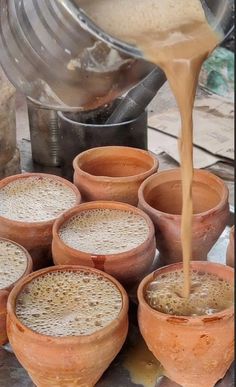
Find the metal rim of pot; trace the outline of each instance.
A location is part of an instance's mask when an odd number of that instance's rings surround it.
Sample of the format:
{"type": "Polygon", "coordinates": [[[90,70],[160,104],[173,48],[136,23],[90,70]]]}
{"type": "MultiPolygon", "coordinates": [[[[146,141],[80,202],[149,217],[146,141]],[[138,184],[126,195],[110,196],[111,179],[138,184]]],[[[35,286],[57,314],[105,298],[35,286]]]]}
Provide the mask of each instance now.
{"type": "Polygon", "coordinates": [[[147,114],[147,111],[145,110],[137,117],[131,120],[125,121],[119,123],[109,124],[101,124],[85,123],[77,121],[67,117],[67,114],[70,114],[71,112],[58,111],[57,114],[60,119],[69,123],[69,124],[87,127],[97,127],[95,128],[104,127],[117,127],[126,125],[134,123],[140,119],[143,116],[147,114]]]}

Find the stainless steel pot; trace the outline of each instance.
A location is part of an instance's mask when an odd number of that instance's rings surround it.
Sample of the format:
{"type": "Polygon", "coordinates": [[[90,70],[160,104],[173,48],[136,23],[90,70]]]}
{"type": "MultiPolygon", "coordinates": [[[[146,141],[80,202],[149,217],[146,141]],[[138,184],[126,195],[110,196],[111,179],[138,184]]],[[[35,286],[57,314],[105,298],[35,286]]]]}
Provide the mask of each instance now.
{"type": "Polygon", "coordinates": [[[42,108],[32,102],[28,101],[27,103],[29,120],[30,136],[31,140],[32,156],[33,161],[40,165],[51,167],[55,167],[60,166],[60,150],[59,133],[57,113],[55,110],[51,110],[42,108]]]}
{"type": "Polygon", "coordinates": [[[147,112],[143,111],[139,116],[134,119],[114,124],[106,124],[107,119],[112,113],[120,102],[118,98],[117,100],[107,106],[92,112],[72,113],[58,112],[58,119],[60,142],[62,176],[70,180],[73,178],[73,172],[72,161],[78,154],[88,149],[101,146],[112,146],[112,145],[133,147],[143,149],[147,149],[147,112]]]}
{"type": "Polygon", "coordinates": [[[144,78],[155,67],[141,59],[137,60],[106,43],[82,27],[72,11],[71,2],[66,0],[0,0],[0,61],[12,83],[36,104],[50,109],[67,111],[80,110],[89,110],[94,109],[116,98],[144,78]]]}
{"type": "MultiPolygon", "coordinates": [[[[142,59],[142,53],[135,47],[130,46],[108,35],[92,22],[78,6],[80,2],[75,0],[0,0],[0,61],[12,83],[36,104],[51,109],[64,111],[91,110],[103,105],[121,95],[144,78],[155,67],[142,59]]],[[[231,29],[228,22],[232,14],[233,0],[201,0],[204,5],[211,10],[215,29],[220,26],[225,37],[231,29]]]]}

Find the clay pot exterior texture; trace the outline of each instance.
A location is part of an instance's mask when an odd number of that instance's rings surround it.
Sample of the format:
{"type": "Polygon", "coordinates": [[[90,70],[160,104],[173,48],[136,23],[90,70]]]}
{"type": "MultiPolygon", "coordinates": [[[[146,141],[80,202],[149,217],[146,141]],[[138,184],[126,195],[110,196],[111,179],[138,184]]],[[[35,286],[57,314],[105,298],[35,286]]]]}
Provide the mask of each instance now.
{"type": "Polygon", "coordinates": [[[128,298],[126,292],[118,282],[110,276],[97,270],[88,268],[71,266],[59,266],[41,270],[32,274],[18,284],[13,290],[10,295],[7,308],[8,312],[7,323],[8,337],[15,354],[19,361],[29,374],[36,386],[45,387],[53,386],[58,387],[76,386],[83,387],[93,387],[121,349],[127,336],[128,326],[128,298]],[[107,278],[116,285],[122,295],[123,305],[118,317],[107,326],[99,331],[87,336],[53,337],[40,334],[29,329],[18,320],[15,314],[15,305],[17,296],[23,287],[33,279],[49,272],[58,270],[83,271],[96,273],[107,278]]]}
{"type": "Polygon", "coordinates": [[[22,278],[26,276],[30,273],[32,272],[33,265],[32,260],[30,255],[23,247],[12,241],[1,238],[0,239],[1,240],[5,240],[12,244],[14,244],[21,248],[25,254],[27,258],[27,265],[26,269],[24,273],[17,281],[6,288],[2,289],[0,289],[0,346],[5,344],[9,341],[8,340],[6,329],[6,324],[7,306],[7,302],[9,294],[12,289],[22,278]]]}
{"type": "MultiPolygon", "coordinates": [[[[52,226],[56,219],[43,222],[28,222],[16,221],[0,216],[0,237],[6,238],[15,241],[24,247],[30,254],[33,260],[34,270],[53,265],[51,252],[52,232],[52,226]]],[[[17,179],[22,179],[34,176],[41,177],[49,177],[58,180],[70,188],[75,192],[77,205],[81,203],[81,195],[77,188],[70,182],[60,177],[48,174],[38,173],[27,173],[8,177],[0,181],[0,189],[17,179]]]]}
{"type": "MultiPolygon", "coordinates": [[[[182,197],[181,178],[180,168],[161,172],[150,177],[142,184],[139,190],[139,203],[138,207],[148,214],[154,223],[156,234],[157,249],[159,250],[162,264],[165,265],[182,261],[181,228],[182,197]]],[[[193,239],[192,248],[192,260],[207,260],[207,255],[225,228],[229,218],[228,188],[222,180],[211,173],[203,170],[194,170],[193,193],[193,202],[194,212],[192,226],[193,239]]]]}
{"type": "MultiPolygon", "coordinates": [[[[211,315],[192,317],[173,316],[162,313],[151,308],[147,303],[144,296],[147,284],[162,274],[182,268],[182,263],[177,263],[159,269],[145,278],[140,285],[138,291],[139,307],[138,316],[139,326],[142,334],[150,350],[161,363],[165,370],[165,375],[172,380],[184,387],[214,387],[217,381],[224,377],[234,358],[234,308],[233,306],[221,312],[211,315]]],[[[191,269],[216,274],[221,278],[230,282],[233,287],[234,281],[234,269],[223,265],[206,262],[196,262],[191,263],[191,269]]]]}
{"type": "Polygon", "coordinates": [[[227,249],[226,258],[226,264],[229,266],[234,267],[235,263],[235,236],[234,231],[235,227],[234,226],[231,228],[229,242],[227,249]]]}
{"type": "Polygon", "coordinates": [[[77,207],[70,210],[60,216],[53,226],[53,233],[52,252],[55,265],[80,265],[99,269],[113,276],[125,286],[132,286],[139,282],[149,271],[154,260],[156,252],[155,232],[153,224],[149,217],[142,211],[132,206],[125,203],[106,201],[96,201],[82,204],[77,207]],[[126,252],[115,254],[99,255],[83,252],[66,245],[59,236],[59,231],[61,228],[68,220],[82,212],[91,210],[92,209],[107,209],[127,211],[139,215],[144,218],[149,228],[149,232],[145,241],[135,248],[126,252]]]}
{"type": "Polygon", "coordinates": [[[78,188],[82,195],[83,201],[107,200],[124,202],[132,205],[137,206],[138,202],[138,190],[142,182],[148,177],[157,171],[159,163],[156,158],[146,151],[129,147],[111,146],[90,149],[78,155],[73,161],[74,173],[74,183],[78,188]]]}

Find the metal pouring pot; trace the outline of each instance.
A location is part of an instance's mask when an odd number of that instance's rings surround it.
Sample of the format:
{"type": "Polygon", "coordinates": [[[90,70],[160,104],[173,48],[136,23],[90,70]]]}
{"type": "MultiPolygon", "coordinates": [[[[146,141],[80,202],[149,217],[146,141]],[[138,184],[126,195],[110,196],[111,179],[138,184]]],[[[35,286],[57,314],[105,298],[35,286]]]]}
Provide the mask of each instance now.
{"type": "MultiPolygon", "coordinates": [[[[121,95],[145,78],[156,66],[145,61],[142,54],[138,48],[124,43],[108,35],[92,22],[79,6],[80,0],[0,0],[0,61],[11,82],[27,96],[29,100],[43,107],[55,110],[66,111],[92,110],[109,102],[121,95]]],[[[222,36],[227,36],[231,28],[233,0],[201,0],[208,18],[208,9],[213,18],[211,23],[213,27],[222,31],[222,36]]]]}
{"type": "Polygon", "coordinates": [[[77,17],[77,8],[72,6],[72,2],[68,0],[1,0],[0,5],[0,61],[10,81],[34,103],[45,108],[63,111],[91,110],[106,104],[121,95],[148,75],[155,66],[141,59],[137,59],[115,48],[108,39],[107,43],[84,28],[83,24],[77,17]]]}

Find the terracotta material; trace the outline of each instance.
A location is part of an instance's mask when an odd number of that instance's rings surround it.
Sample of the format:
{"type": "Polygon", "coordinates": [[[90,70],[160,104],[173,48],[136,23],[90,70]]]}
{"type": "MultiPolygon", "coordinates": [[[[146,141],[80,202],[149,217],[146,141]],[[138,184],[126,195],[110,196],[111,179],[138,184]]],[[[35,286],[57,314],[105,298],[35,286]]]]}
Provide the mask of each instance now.
{"type": "Polygon", "coordinates": [[[131,204],[135,206],[138,204],[138,190],[142,182],[148,177],[157,171],[159,163],[156,158],[146,151],[134,148],[114,146],[109,146],[105,147],[100,147],[91,149],[80,154],[73,160],[74,174],[74,183],[79,189],[82,195],[83,201],[108,200],[124,202],[131,204]]]}
{"type": "Polygon", "coordinates": [[[7,343],[8,341],[8,339],[6,329],[6,310],[7,300],[10,292],[4,289],[2,290],[1,288],[0,293],[0,345],[3,345],[7,343]]]}
{"type": "Polygon", "coordinates": [[[8,300],[8,312],[7,325],[9,340],[18,359],[24,368],[28,371],[29,375],[37,387],[47,387],[51,386],[58,387],[72,386],[87,387],[93,387],[121,349],[127,336],[128,326],[128,298],[126,292],[118,282],[110,276],[105,273],[89,268],[71,266],[57,267],[45,269],[32,274],[19,283],[12,291],[8,300]],[[55,337],[43,335],[35,332],[29,329],[18,320],[15,314],[15,304],[17,296],[23,287],[33,279],[51,271],[62,270],[78,271],[83,270],[98,273],[113,282],[119,290],[123,299],[123,306],[117,319],[113,320],[109,325],[99,331],[87,336],[55,337]]]}
{"type": "MultiPolygon", "coordinates": [[[[172,316],[157,311],[151,308],[145,301],[144,294],[147,284],[161,274],[182,268],[182,264],[178,263],[160,269],[146,277],[140,285],[138,290],[139,308],[138,317],[140,330],[150,350],[161,363],[164,367],[166,376],[182,386],[187,387],[213,387],[218,380],[224,377],[234,358],[234,310],[233,306],[221,312],[209,316],[190,317],[172,316]]],[[[234,285],[234,271],[232,268],[218,264],[206,262],[191,262],[192,269],[215,274],[234,285]]]]}
{"type": "MultiPolygon", "coordinates": [[[[52,239],[52,226],[56,219],[43,222],[30,222],[16,221],[0,216],[0,237],[6,238],[14,241],[25,247],[30,254],[33,260],[34,270],[35,270],[52,265],[51,245],[52,239]]],[[[77,197],[77,204],[81,204],[81,195],[77,188],[70,182],[60,177],[48,174],[38,173],[27,173],[8,177],[0,181],[0,189],[11,182],[17,179],[22,179],[33,176],[42,177],[49,177],[58,180],[72,189],[75,193],[77,197]]]]}
{"type": "MultiPolygon", "coordinates": [[[[12,241],[8,240],[9,242],[14,244],[21,248],[24,252],[27,258],[27,265],[26,269],[24,273],[19,279],[18,281],[12,284],[8,287],[3,289],[0,289],[0,345],[7,344],[8,340],[6,329],[6,318],[7,310],[6,312],[7,306],[7,300],[10,292],[14,286],[16,284],[24,277],[30,273],[31,273],[33,265],[31,257],[27,251],[21,246],[20,246],[12,241]]],[[[0,239],[1,240],[3,240],[3,238],[0,239]]]]}
{"type": "Polygon", "coordinates": [[[80,265],[97,268],[111,275],[121,282],[125,286],[129,285],[131,286],[140,281],[149,271],[155,257],[156,250],[155,233],[153,224],[148,216],[142,211],[125,203],[100,201],[82,204],[76,208],[70,210],[63,214],[55,223],[53,227],[53,237],[52,250],[54,263],[57,265],[80,265]],[[149,233],[146,240],[142,244],[135,248],[126,252],[122,253],[106,255],[97,255],[83,252],[70,247],[63,242],[59,236],[59,231],[63,224],[73,217],[81,212],[93,209],[115,209],[119,210],[130,211],[143,217],[148,225],[149,229],[149,233]]]}
{"type": "Polygon", "coordinates": [[[235,227],[233,226],[231,229],[229,243],[227,249],[226,258],[226,262],[228,266],[234,267],[235,263],[235,236],[234,231],[235,227]]]}
{"type": "MultiPolygon", "coordinates": [[[[181,176],[180,169],[173,169],[156,174],[147,179],[141,186],[139,190],[139,207],[149,215],[155,225],[157,248],[161,255],[161,260],[163,264],[168,264],[182,261],[181,234],[180,236],[181,224],[182,200],[181,176]]],[[[194,170],[193,196],[194,214],[192,227],[193,233],[192,260],[206,260],[208,253],[226,227],[229,216],[228,189],[222,180],[211,173],[201,170],[194,170]]]]}

